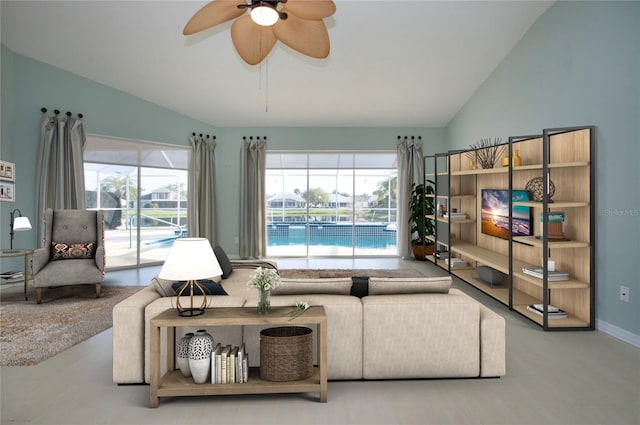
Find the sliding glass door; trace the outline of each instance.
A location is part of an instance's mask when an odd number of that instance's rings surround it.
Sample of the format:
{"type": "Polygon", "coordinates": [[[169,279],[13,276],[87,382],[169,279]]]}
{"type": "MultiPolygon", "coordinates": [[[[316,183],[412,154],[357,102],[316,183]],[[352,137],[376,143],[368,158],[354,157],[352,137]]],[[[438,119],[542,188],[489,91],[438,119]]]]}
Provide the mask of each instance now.
{"type": "Polygon", "coordinates": [[[107,254],[107,269],[137,267],[143,265],[162,264],[174,240],[187,235],[187,172],[188,152],[186,148],[124,140],[90,136],[85,153],[85,180],[87,209],[102,209],[105,213],[105,246],[107,254]]]}

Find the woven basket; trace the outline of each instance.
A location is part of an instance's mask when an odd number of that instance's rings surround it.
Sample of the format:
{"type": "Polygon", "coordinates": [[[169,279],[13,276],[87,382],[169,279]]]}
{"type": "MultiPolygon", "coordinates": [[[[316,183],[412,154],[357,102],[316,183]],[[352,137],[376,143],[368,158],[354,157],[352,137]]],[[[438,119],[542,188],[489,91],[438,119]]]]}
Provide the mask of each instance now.
{"type": "Polygon", "coordinates": [[[313,337],[311,328],[288,326],[264,329],[260,333],[260,378],[264,380],[280,382],[306,379],[313,375],[313,337]]]}

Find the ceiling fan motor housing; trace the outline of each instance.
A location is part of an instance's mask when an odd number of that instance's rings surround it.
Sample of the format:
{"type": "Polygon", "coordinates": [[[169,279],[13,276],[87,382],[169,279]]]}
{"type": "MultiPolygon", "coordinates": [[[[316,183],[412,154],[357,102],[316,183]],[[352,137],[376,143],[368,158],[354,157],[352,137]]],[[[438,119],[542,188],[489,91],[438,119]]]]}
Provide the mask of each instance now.
{"type": "Polygon", "coordinates": [[[283,3],[281,4],[287,3],[287,0],[251,0],[251,4],[238,4],[236,8],[241,9],[249,8],[252,10],[258,7],[269,7],[275,10],[278,14],[279,19],[285,20],[289,17],[286,12],[282,12],[277,9],[278,3],[283,3]]]}

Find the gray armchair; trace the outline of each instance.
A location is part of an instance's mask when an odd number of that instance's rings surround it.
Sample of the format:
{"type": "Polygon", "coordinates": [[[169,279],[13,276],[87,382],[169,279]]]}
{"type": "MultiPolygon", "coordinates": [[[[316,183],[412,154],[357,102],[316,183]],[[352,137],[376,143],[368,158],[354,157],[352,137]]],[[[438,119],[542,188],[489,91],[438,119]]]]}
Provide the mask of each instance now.
{"type": "Polygon", "coordinates": [[[57,210],[47,209],[44,214],[43,247],[35,250],[32,257],[33,279],[38,305],[42,300],[42,292],[44,287],[49,287],[88,284],[96,284],[96,297],[99,298],[101,293],[101,285],[104,280],[105,262],[104,231],[104,211],[66,210],[57,210]]]}

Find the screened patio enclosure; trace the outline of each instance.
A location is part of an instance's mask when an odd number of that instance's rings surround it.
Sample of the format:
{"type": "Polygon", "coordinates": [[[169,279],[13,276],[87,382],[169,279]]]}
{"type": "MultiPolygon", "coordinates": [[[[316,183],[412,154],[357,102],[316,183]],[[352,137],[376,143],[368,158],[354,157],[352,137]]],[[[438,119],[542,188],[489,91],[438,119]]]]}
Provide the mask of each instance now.
{"type": "Polygon", "coordinates": [[[397,256],[396,226],[397,206],[396,186],[397,182],[397,156],[395,152],[286,152],[268,151],[267,155],[266,190],[267,256],[397,256]]]}

